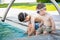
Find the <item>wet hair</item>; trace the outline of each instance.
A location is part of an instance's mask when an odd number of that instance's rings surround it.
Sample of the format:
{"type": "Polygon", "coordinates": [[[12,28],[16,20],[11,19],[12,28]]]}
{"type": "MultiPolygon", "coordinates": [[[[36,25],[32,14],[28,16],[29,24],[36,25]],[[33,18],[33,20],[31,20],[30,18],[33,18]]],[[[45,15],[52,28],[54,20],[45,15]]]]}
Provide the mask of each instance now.
{"type": "Polygon", "coordinates": [[[22,22],[23,22],[28,14],[26,13],[21,12],[20,14],[19,12],[18,19],[21,23],[22,22]]]}
{"type": "MultiPolygon", "coordinates": [[[[44,3],[41,3],[37,4],[36,10],[37,8],[38,10],[42,8],[46,7],[44,3]]],[[[37,11],[38,15],[40,12],[41,11],[37,11]]]]}

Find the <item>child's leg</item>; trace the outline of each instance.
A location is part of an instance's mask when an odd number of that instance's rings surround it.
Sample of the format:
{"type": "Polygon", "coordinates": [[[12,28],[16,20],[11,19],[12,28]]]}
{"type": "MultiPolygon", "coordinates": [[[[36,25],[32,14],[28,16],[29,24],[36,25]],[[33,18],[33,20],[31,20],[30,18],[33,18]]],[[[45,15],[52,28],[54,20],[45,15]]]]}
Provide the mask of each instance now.
{"type": "Polygon", "coordinates": [[[41,27],[37,29],[36,34],[37,35],[41,34],[42,32],[42,27],[41,27]]]}
{"type": "Polygon", "coordinates": [[[36,32],[36,35],[39,35],[39,32],[36,32]]]}
{"type": "Polygon", "coordinates": [[[46,34],[51,33],[51,28],[49,27],[47,28],[45,28],[43,34],[46,34]]]}

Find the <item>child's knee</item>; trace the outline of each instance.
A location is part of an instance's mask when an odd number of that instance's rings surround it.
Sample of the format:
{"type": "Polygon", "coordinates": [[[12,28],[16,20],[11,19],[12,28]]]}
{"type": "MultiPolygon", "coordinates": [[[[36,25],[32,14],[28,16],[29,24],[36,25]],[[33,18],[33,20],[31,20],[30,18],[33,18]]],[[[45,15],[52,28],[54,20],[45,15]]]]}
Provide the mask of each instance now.
{"type": "Polygon", "coordinates": [[[36,35],[39,35],[39,32],[36,32],[36,35]]]}
{"type": "Polygon", "coordinates": [[[43,31],[43,34],[48,34],[48,32],[47,31],[43,31]]]}

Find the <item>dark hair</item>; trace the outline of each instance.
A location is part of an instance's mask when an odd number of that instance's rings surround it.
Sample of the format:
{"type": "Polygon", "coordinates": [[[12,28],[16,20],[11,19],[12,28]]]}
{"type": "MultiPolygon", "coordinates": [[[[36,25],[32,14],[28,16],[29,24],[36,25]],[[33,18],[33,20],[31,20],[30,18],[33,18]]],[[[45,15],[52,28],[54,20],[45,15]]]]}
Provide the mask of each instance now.
{"type": "MultiPolygon", "coordinates": [[[[35,9],[39,9],[38,10],[44,7],[46,7],[44,3],[39,3],[38,5],[37,3],[37,8],[35,9]]],[[[38,15],[40,12],[41,11],[37,11],[38,15]]]]}
{"type": "Polygon", "coordinates": [[[37,9],[42,9],[40,8],[46,7],[44,3],[40,3],[38,4],[37,5],[37,9]]]}
{"type": "Polygon", "coordinates": [[[19,12],[18,18],[20,22],[23,22],[25,19],[27,15],[27,13],[25,13],[21,12],[20,14],[19,12]]]}

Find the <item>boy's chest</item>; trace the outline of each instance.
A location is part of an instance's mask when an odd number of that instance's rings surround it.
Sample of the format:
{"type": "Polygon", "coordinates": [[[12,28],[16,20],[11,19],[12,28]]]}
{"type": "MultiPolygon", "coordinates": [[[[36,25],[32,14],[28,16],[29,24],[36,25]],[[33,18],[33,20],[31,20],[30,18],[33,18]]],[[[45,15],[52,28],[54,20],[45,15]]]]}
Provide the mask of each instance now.
{"type": "Polygon", "coordinates": [[[49,16],[42,16],[42,20],[45,21],[49,21],[49,16]]]}

